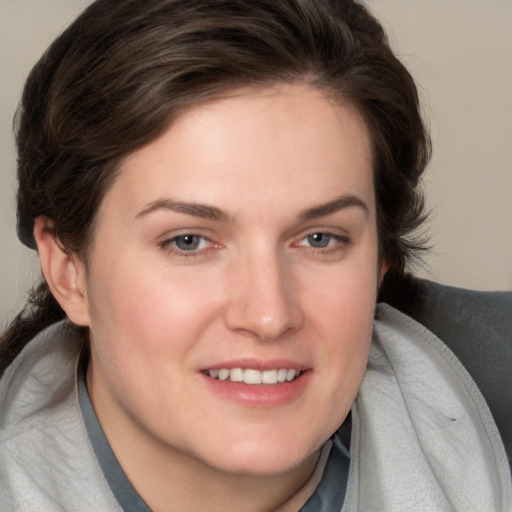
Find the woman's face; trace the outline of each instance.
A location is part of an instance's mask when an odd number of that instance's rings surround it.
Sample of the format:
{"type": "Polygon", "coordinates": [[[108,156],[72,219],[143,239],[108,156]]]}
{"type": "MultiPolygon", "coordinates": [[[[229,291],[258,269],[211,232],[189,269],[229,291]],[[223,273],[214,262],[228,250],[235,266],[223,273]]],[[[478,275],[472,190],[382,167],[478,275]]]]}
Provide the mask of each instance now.
{"type": "Polygon", "coordinates": [[[375,203],[369,138],[364,122],[353,107],[336,105],[314,89],[304,86],[285,86],[258,92],[245,92],[196,107],[181,116],[163,136],[126,159],[122,171],[101,205],[87,273],[88,321],[91,333],[91,358],[88,376],[89,391],[102,426],[123,464],[123,453],[192,460],[215,470],[256,475],[271,475],[295,469],[313,455],[344,419],[357,393],[367,362],[377,288],[382,271],[378,261],[375,203]]]}

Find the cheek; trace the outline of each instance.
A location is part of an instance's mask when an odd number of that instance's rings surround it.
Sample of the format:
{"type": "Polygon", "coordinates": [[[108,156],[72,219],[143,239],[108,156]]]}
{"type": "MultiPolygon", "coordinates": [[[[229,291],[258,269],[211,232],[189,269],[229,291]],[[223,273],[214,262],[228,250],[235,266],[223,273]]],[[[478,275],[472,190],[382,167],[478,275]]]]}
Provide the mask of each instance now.
{"type": "Polygon", "coordinates": [[[99,329],[117,338],[120,331],[124,333],[125,341],[134,343],[143,342],[146,348],[155,347],[160,343],[167,343],[172,334],[184,329],[185,324],[192,326],[200,320],[197,313],[202,310],[206,316],[211,296],[204,292],[196,279],[181,279],[170,273],[168,269],[147,262],[143,264],[133,263],[128,259],[118,259],[115,263],[98,266],[91,274],[90,278],[92,321],[92,330],[99,329]]]}
{"type": "Polygon", "coordinates": [[[201,334],[201,324],[197,313],[200,309],[206,317],[207,304],[201,304],[201,296],[195,284],[174,279],[156,265],[133,265],[129,258],[118,258],[111,264],[105,261],[91,270],[89,281],[91,314],[91,335],[92,363],[101,386],[114,396],[117,402],[137,417],[143,418],[156,408],[162,388],[173,388],[180,382],[180,365],[186,362],[188,353],[193,350],[201,334]]]}
{"type": "Polygon", "coordinates": [[[324,396],[328,402],[334,406],[333,410],[343,410],[347,412],[356,394],[366,368],[373,327],[378,278],[377,264],[352,265],[348,270],[334,273],[317,285],[321,285],[311,302],[310,317],[310,325],[324,346],[317,353],[319,359],[319,367],[325,370],[322,378],[326,389],[331,391],[324,396]]]}
{"type": "Polygon", "coordinates": [[[318,275],[307,281],[308,296],[312,297],[310,309],[312,319],[318,319],[319,324],[334,331],[339,331],[348,340],[356,338],[371,329],[375,309],[379,277],[378,272],[378,266],[373,257],[365,257],[358,260],[353,264],[339,269],[335,268],[320,279],[318,275]]]}

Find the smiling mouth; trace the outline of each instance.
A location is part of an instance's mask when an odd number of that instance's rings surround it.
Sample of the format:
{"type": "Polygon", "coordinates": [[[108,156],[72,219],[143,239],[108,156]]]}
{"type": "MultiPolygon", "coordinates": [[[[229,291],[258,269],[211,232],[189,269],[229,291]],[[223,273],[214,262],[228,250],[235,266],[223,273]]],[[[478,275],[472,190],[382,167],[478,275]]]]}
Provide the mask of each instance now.
{"type": "Polygon", "coordinates": [[[281,384],[286,382],[290,382],[298,378],[301,374],[300,370],[283,368],[259,371],[261,370],[253,369],[232,368],[232,369],[223,368],[221,369],[213,369],[205,371],[205,374],[213,379],[221,381],[229,381],[248,384],[249,385],[270,385],[281,384]]]}

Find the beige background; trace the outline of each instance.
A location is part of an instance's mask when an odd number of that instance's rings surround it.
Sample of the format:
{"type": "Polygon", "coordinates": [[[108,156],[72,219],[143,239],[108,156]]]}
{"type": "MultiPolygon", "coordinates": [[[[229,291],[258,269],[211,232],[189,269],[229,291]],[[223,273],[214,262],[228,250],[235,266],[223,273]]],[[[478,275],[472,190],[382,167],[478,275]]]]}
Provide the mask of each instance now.
{"type": "MultiPolygon", "coordinates": [[[[368,4],[386,26],[394,48],[417,80],[423,97],[425,114],[432,131],[435,155],[426,175],[426,193],[433,212],[430,228],[434,248],[427,260],[428,268],[421,270],[421,274],[444,283],[481,289],[512,289],[512,0],[369,0],[368,4]]],[[[0,0],[0,155],[0,327],[17,311],[25,299],[26,291],[39,273],[36,257],[16,241],[15,230],[14,191],[15,159],[11,129],[12,118],[27,73],[48,44],[89,1],[85,0],[0,0]]]]}

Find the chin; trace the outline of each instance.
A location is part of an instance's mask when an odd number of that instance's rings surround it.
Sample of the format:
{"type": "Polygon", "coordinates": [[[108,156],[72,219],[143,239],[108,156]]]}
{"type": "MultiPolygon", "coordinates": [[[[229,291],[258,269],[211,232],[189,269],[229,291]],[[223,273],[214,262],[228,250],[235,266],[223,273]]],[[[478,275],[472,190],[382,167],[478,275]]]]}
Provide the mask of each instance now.
{"type": "Polygon", "coordinates": [[[217,450],[208,457],[212,463],[205,462],[212,468],[225,473],[240,475],[260,477],[269,476],[275,476],[293,471],[309,461],[311,457],[315,457],[330,435],[326,434],[325,440],[316,442],[292,439],[289,435],[284,437],[277,443],[268,440],[264,440],[259,437],[248,442],[247,440],[238,443],[234,441],[229,447],[225,447],[222,453],[217,450]]]}

